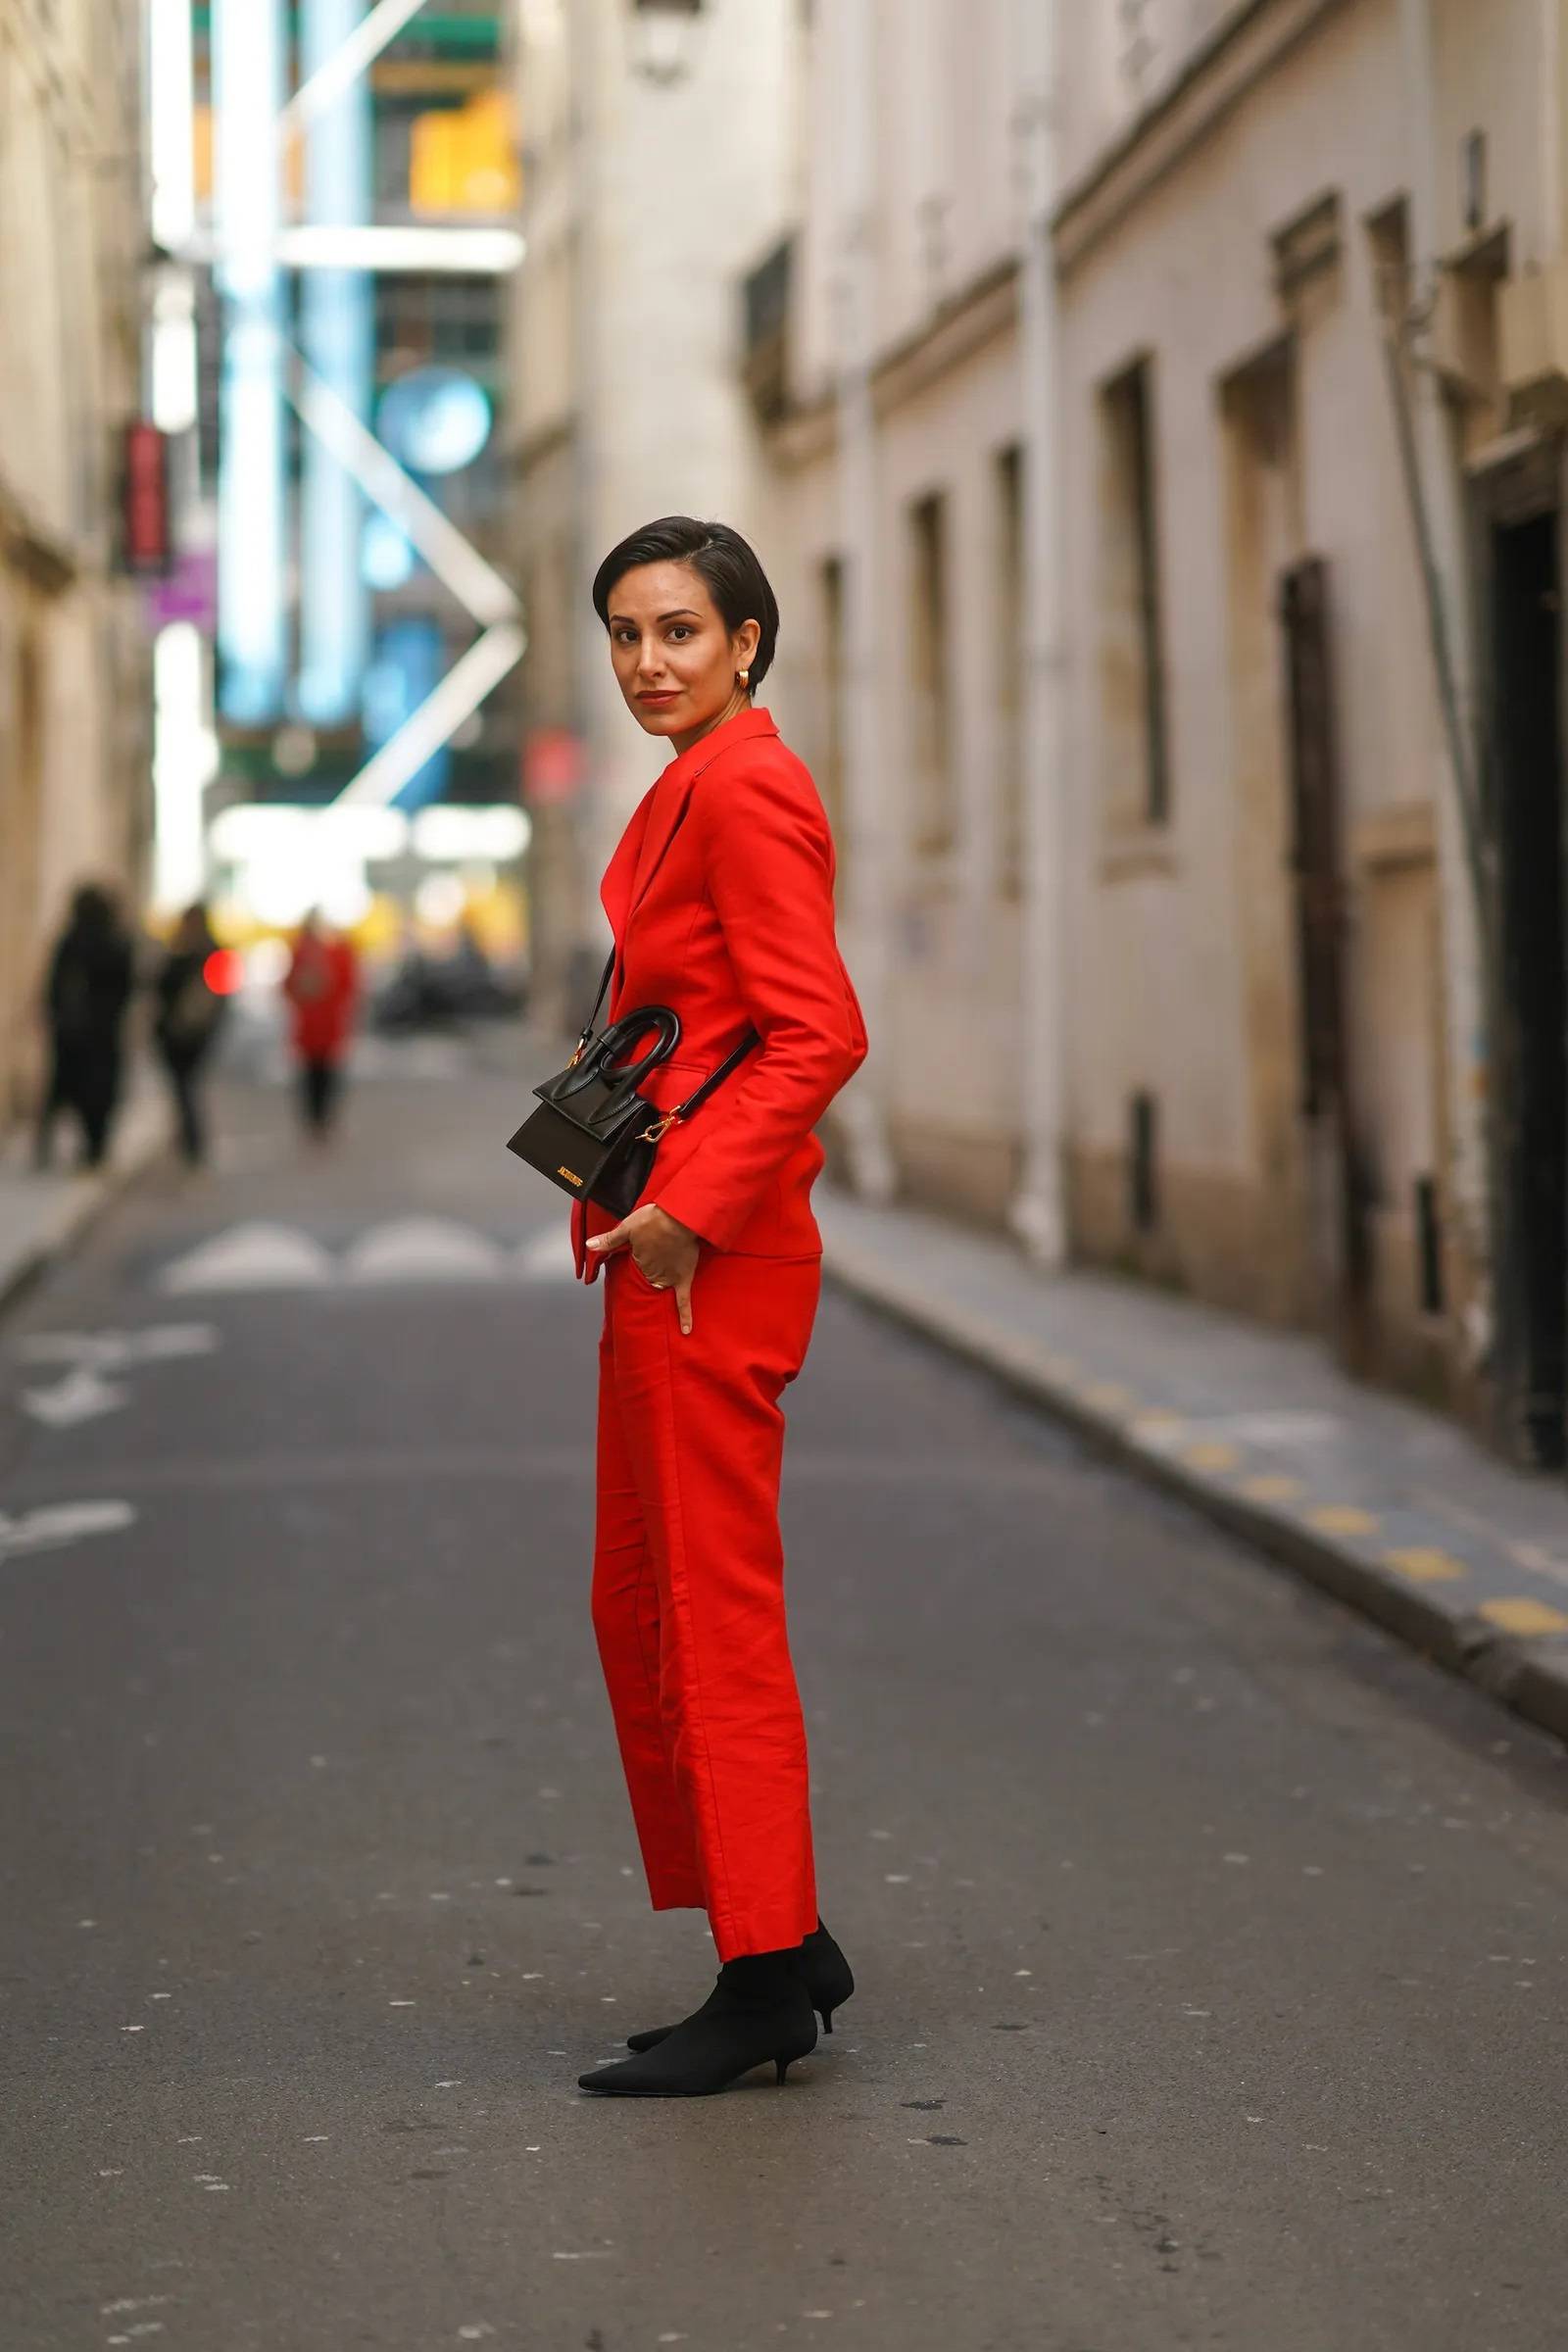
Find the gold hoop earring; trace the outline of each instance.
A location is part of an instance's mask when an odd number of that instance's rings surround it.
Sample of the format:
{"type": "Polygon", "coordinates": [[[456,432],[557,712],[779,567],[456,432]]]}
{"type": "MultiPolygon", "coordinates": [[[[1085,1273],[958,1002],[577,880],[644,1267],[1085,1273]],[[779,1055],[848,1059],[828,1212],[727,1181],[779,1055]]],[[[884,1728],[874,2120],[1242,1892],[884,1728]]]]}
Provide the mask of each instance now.
{"type": "Polygon", "coordinates": [[[738,681],[743,688],[748,687],[750,675],[749,668],[744,668],[737,672],[738,681]]]}

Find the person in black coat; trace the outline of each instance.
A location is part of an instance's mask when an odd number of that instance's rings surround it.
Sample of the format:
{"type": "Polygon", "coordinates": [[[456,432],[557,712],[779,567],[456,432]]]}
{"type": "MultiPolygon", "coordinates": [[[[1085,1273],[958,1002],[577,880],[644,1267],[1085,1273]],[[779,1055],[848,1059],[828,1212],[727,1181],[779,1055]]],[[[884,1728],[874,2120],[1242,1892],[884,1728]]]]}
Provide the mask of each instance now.
{"type": "Polygon", "coordinates": [[[51,1049],[50,1078],[39,1115],[36,1155],[39,1166],[48,1165],[55,1120],[62,1108],[74,1112],[82,1130],[84,1163],[96,1167],[106,1157],[122,1081],[123,1021],[134,984],[133,950],[112,893],[97,884],[84,884],[75,891],[69,919],[52,953],[44,992],[44,1009],[51,1049]]]}
{"type": "Polygon", "coordinates": [[[200,1164],[207,1154],[207,1128],[199,1076],[220,1029],[226,1008],[224,997],[212,987],[208,968],[218,947],[204,904],[190,906],[181,917],[154,982],[156,1007],[154,1038],[173,1094],[181,1152],[190,1165],[200,1164]]]}

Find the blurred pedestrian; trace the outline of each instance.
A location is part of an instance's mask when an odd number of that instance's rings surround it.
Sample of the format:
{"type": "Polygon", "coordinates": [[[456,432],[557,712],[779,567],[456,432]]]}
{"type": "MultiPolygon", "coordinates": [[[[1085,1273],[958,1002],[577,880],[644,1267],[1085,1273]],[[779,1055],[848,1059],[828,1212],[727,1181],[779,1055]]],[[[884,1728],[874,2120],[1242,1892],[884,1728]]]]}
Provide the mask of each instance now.
{"type": "Polygon", "coordinates": [[[359,988],[358,960],[348,940],[326,930],[314,910],[306,916],[298,935],[283,989],[292,1010],[292,1045],[299,1070],[301,1106],[308,1132],[322,1138],[334,1122],[341,1089],[342,1066],[352,1038],[359,988]]]}
{"type": "Polygon", "coordinates": [[[173,1094],[180,1148],[189,1165],[199,1165],[207,1154],[207,1128],[200,1077],[226,1015],[226,992],[215,987],[215,959],[220,956],[205,905],[197,902],[182,913],[154,983],[157,1010],[153,1035],[173,1094]]]}
{"type": "Polygon", "coordinates": [[[123,1021],[134,984],[133,946],[112,891],[97,884],[82,884],[74,895],[70,915],[52,953],[45,985],[43,1008],[50,1041],[50,1072],[37,1126],[35,1156],[39,1168],[49,1165],[55,1122],[61,1109],[73,1112],[81,1127],[83,1164],[98,1167],[106,1156],[122,1083],[123,1021]]]}

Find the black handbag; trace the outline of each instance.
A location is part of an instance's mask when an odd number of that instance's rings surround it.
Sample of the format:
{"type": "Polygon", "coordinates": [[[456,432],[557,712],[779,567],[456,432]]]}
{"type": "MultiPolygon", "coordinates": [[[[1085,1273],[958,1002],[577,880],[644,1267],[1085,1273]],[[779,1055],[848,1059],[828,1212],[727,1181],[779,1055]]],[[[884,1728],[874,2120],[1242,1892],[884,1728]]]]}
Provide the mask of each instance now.
{"type": "Polygon", "coordinates": [[[610,985],[616,956],[612,950],[589,1019],[567,1067],[533,1090],[540,1103],[509,1140],[507,1148],[573,1198],[588,1199],[621,1218],[631,1211],[650,1180],[659,1142],[671,1126],[688,1119],[761,1040],[753,1028],[725,1059],[678,1107],[662,1113],[638,1094],[639,1084],[673,1054],[682,1032],[678,1014],[665,1005],[650,1005],[623,1015],[595,1038],[594,1025],[610,985]],[[626,1065],[623,1060],[651,1030],[655,1039],[640,1057],[626,1065]]]}

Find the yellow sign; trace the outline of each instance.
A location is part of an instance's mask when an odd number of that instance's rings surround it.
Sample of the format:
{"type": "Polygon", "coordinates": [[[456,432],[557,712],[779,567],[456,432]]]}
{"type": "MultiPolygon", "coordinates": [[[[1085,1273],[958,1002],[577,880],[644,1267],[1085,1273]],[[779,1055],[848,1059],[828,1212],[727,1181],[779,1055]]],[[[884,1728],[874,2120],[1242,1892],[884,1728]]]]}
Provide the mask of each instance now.
{"type": "Polygon", "coordinates": [[[409,194],[411,210],[416,215],[507,215],[515,212],[520,199],[520,183],[510,101],[505,90],[483,91],[461,108],[432,110],[416,118],[412,125],[409,194]]]}

